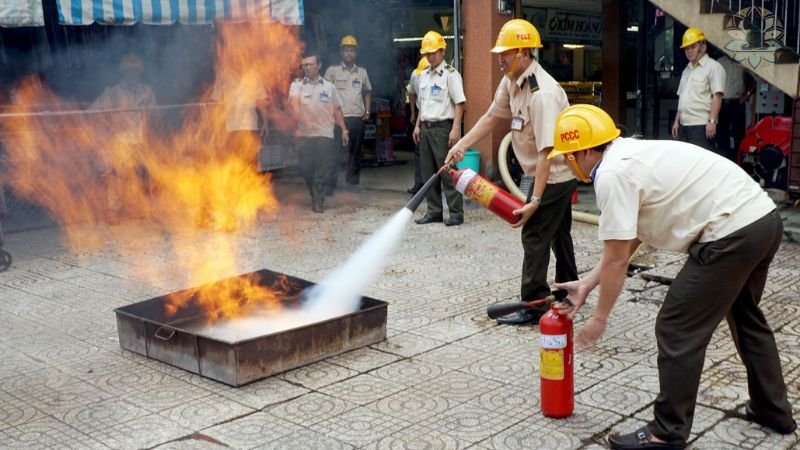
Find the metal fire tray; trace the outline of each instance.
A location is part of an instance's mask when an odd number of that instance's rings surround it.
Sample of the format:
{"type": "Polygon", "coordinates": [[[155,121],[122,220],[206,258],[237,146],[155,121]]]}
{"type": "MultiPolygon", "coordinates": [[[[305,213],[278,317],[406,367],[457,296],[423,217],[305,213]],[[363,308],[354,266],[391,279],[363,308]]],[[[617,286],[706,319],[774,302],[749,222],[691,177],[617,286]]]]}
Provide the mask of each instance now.
{"type": "MultiPolygon", "coordinates": [[[[171,316],[166,316],[165,307],[168,296],[161,296],[115,309],[120,344],[122,348],[232,386],[238,386],[358,348],[383,341],[386,337],[387,303],[363,296],[360,309],[353,313],[299,327],[242,340],[229,342],[198,332],[198,323],[206,319],[193,296],[187,306],[171,316]]],[[[261,285],[270,286],[282,275],[299,291],[290,294],[296,294],[314,283],[264,269],[240,277],[258,275],[261,285]]],[[[186,290],[174,294],[191,292],[186,290]]]]}

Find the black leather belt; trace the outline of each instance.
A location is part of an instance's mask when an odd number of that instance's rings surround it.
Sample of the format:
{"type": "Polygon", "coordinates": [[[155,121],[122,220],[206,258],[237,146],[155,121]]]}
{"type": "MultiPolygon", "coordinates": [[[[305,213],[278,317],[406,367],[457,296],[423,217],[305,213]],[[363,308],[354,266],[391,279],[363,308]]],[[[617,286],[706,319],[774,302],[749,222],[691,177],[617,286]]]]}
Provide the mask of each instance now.
{"type": "Polygon", "coordinates": [[[453,121],[451,118],[450,120],[434,121],[421,121],[421,125],[426,128],[441,127],[452,127],[453,121]]]}

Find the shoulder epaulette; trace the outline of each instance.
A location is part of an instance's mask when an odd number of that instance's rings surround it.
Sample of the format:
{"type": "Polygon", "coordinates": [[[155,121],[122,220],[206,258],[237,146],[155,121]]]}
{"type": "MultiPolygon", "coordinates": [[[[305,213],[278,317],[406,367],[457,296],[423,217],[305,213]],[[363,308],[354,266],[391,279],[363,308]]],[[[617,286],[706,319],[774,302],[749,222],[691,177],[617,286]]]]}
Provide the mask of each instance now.
{"type": "Polygon", "coordinates": [[[449,72],[451,73],[456,71],[456,69],[452,66],[448,64],[446,67],[448,71],[449,72]]]}
{"type": "Polygon", "coordinates": [[[529,85],[530,92],[533,93],[539,90],[539,88],[537,80],[535,74],[530,74],[527,79],[527,81],[529,85]]]}

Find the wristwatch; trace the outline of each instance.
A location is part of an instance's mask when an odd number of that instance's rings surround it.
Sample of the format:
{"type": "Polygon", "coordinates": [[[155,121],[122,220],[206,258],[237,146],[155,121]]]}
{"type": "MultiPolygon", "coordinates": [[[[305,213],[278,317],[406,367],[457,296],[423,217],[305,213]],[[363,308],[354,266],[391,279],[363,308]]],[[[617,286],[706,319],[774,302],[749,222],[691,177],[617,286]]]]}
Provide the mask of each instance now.
{"type": "Polygon", "coordinates": [[[533,203],[538,205],[541,204],[542,200],[541,197],[534,195],[533,194],[530,198],[530,203],[533,203]]]}
{"type": "Polygon", "coordinates": [[[708,123],[716,124],[718,123],[718,119],[714,119],[710,118],[708,119],[708,123]]]}

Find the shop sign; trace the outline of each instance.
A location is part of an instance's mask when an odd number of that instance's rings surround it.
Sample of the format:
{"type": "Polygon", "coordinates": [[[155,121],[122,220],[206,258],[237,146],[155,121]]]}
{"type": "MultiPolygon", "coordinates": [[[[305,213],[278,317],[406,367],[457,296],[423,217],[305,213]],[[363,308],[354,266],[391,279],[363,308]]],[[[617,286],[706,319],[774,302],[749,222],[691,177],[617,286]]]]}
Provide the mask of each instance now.
{"type": "Polygon", "coordinates": [[[599,44],[602,42],[602,35],[603,27],[601,15],[552,9],[548,9],[543,31],[543,38],[549,41],[557,41],[570,43],[599,44]]]}

